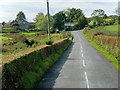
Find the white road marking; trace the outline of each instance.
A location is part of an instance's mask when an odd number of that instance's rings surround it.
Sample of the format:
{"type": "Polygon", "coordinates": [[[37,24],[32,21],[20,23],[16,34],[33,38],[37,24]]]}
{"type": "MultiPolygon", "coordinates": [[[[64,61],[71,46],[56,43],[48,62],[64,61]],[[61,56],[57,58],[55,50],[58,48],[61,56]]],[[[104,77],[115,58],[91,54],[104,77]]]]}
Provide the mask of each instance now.
{"type": "Polygon", "coordinates": [[[81,51],[82,52],[83,52],[82,48],[81,51]]]}
{"type": "Polygon", "coordinates": [[[85,67],[85,61],[83,59],[83,67],[85,67]]]}
{"type": "Polygon", "coordinates": [[[82,52],[82,56],[83,58],[83,54],[82,52]]]}
{"type": "Polygon", "coordinates": [[[87,74],[85,71],[85,75],[87,86],[88,90],[89,90],[89,84],[87,74]]]}

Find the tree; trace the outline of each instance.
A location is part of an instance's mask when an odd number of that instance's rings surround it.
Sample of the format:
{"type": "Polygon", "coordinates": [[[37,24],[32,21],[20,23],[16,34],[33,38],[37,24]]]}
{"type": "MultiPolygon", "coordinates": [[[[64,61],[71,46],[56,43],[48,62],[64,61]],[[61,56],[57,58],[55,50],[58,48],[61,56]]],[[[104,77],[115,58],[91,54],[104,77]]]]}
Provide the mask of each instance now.
{"type": "Polygon", "coordinates": [[[13,30],[17,30],[20,29],[19,26],[18,22],[13,20],[10,25],[13,29],[13,30]]]}
{"type": "Polygon", "coordinates": [[[67,9],[66,13],[65,11],[66,17],[66,21],[69,22],[77,22],[78,18],[82,15],[82,10],[80,9],[73,8],[71,9],[67,9]]]}
{"type": "Polygon", "coordinates": [[[87,20],[84,15],[81,9],[71,8],[73,9],[67,9],[66,13],[65,11],[66,15],[66,21],[69,22],[73,23],[77,23],[75,26],[76,29],[82,29],[86,24],[87,26],[87,20]]]}
{"type": "Polygon", "coordinates": [[[54,19],[53,24],[53,29],[57,29],[62,30],[64,28],[65,16],[64,12],[62,11],[61,11],[57,13],[53,16],[53,21],[54,19]]]}
{"type": "Polygon", "coordinates": [[[84,26],[88,24],[87,21],[87,20],[83,14],[78,18],[78,25],[79,29],[83,29],[81,28],[86,27],[84,26]]]}
{"type": "Polygon", "coordinates": [[[6,23],[4,21],[3,20],[2,24],[4,28],[6,23]]]}
{"type": "Polygon", "coordinates": [[[101,9],[97,9],[96,11],[95,9],[91,15],[93,17],[93,21],[98,23],[98,25],[103,22],[103,17],[105,16],[105,12],[101,9]]]}
{"type": "MultiPolygon", "coordinates": [[[[46,16],[42,13],[38,13],[38,14],[35,18],[34,20],[35,22],[36,29],[43,30],[47,31],[48,27],[47,23],[48,25],[47,20],[47,14],[46,16]]],[[[50,14],[50,28],[52,24],[52,18],[50,14]]]]}
{"type": "Polygon", "coordinates": [[[17,14],[16,20],[26,20],[25,14],[21,11],[17,14]]]}
{"type": "Polygon", "coordinates": [[[105,13],[102,9],[96,9],[98,10],[94,10],[94,11],[91,15],[91,16],[96,17],[96,16],[99,17],[104,17],[105,13]]]}
{"type": "Polygon", "coordinates": [[[103,17],[103,18],[107,18],[107,14],[106,13],[103,17]]]}

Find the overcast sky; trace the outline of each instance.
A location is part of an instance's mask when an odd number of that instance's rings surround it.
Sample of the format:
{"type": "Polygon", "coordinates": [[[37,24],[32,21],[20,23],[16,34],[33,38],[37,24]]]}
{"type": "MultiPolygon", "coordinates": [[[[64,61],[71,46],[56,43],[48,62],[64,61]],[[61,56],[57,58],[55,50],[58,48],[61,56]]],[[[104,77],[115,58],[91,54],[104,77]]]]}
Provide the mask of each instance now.
{"type": "MultiPolygon", "coordinates": [[[[19,1],[15,0],[1,0],[0,3],[0,22],[4,22],[3,21],[7,22],[11,20],[11,21],[15,19],[17,14],[19,11],[23,11],[25,13],[27,20],[31,22],[39,12],[47,13],[46,12],[46,1],[48,0],[17,0],[19,1]]],[[[102,9],[104,10],[106,14],[111,15],[115,15],[115,10],[118,6],[118,1],[120,0],[49,0],[50,4],[50,14],[52,14],[52,15],[58,12],[59,11],[69,8],[80,8],[82,10],[86,17],[90,17],[92,12],[96,9],[102,9]]]]}

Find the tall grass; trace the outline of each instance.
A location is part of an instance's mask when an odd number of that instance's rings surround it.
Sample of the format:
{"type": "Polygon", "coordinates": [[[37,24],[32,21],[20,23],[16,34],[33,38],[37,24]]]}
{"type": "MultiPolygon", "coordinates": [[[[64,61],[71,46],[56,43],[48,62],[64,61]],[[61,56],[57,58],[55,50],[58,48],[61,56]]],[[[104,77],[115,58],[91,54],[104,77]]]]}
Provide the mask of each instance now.
{"type": "Polygon", "coordinates": [[[93,30],[89,30],[89,28],[85,28],[83,32],[82,31],[83,34],[93,46],[97,49],[99,50],[97,51],[99,51],[109,60],[113,63],[118,70],[120,70],[120,63],[119,65],[120,61],[119,57],[120,58],[119,50],[120,48],[119,49],[119,44],[118,39],[120,39],[120,38],[116,36],[116,37],[111,36],[107,36],[102,33],[97,32],[99,31],[93,30]]]}

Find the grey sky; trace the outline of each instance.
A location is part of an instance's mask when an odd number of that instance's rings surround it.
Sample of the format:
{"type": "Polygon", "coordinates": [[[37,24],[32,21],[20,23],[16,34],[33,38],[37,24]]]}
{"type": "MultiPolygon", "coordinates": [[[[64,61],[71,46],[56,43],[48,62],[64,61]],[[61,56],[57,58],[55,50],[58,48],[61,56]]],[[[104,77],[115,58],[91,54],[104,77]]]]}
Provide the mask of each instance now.
{"type": "MultiPolygon", "coordinates": [[[[33,21],[33,20],[35,17],[39,12],[43,12],[46,13],[46,0],[30,0],[32,1],[24,0],[20,0],[19,2],[12,0],[5,0],[7,1],[3,1],[1,2],[0,0],[0,22],[5,21],[7,22],[11,20],[15,19],[16,16],[19,11],[23,11],[25,14],[28,21],[33,21]]],[[[52,14],[52,15],[58,12],[59,11],[69,8],[80,8],[84,13],[86,17],[90,17],[92,12],[96,9],[102,9],[109,15],[115,15],[115,8],[119,7],[118,6],[118,1],[116,0],[103,0],[105,1],[101,0],[100,1],[98,0],[83,0],[85,1],[81,0],[55,0],[57,1],[50,0],[50,14],[52,14]]]]}

